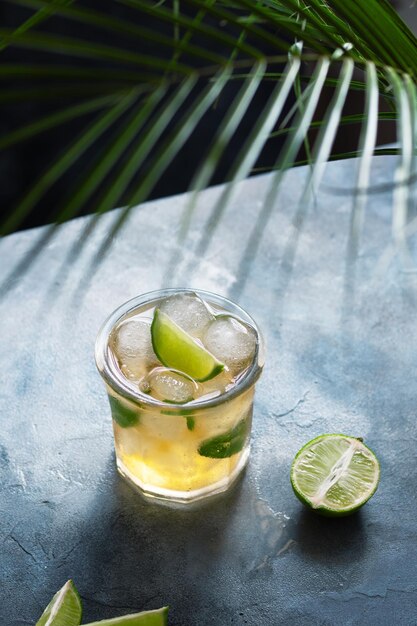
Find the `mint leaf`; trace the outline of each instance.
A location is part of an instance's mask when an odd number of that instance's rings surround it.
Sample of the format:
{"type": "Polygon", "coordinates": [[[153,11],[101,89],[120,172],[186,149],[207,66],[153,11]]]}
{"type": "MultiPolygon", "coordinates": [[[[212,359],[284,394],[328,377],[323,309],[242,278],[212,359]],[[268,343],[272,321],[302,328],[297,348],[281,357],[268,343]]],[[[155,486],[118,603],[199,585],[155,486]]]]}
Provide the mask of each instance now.
{"type": "Polygon", "coordinates": [[[186,418],[188,430],[193,431],[195,426],[195,420],[193,416],[187,416],[186,418]]]}
{"type": "Polygon", "coordinates": [[[248,425],[247,420],[243,419],[234,428],[227,432],[212,438],[205,441],[199,446],[198,451],[201,456],[212,458],[228,458],[241,451],[245,443],[248,432],[248,425]]]}
{"type": "Polygon", "coordinates": [[[109,396],[109,401],[111,409],[113,419],[117,422],[118,425],[124,428],[130,427],[136,425],[139,421],[139,414],[138,409],[130,408],[123,403],[119,400],[112,396],[109,396]]]}

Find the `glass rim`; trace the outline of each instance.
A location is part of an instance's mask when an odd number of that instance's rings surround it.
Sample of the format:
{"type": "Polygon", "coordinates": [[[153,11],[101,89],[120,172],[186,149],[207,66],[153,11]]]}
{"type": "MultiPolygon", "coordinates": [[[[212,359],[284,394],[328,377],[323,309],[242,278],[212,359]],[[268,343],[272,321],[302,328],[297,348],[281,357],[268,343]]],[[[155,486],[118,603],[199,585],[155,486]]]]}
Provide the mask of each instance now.
{"type": "Polygon", "coordinates": [[[125,399],[143,407],[167,409],[176,414],[180,414],[185,410],[192,410],[217,406],[242,394],[256,383],[263,369],[263,362],[259,362],[264,350],[264,344],[262,335],[255,321],[244,309],[226,297],[205,290],[188,288],[168,288],[148,292],[132,298],[117,307],[106,319],[99,330],[95,344],[95,360],[98,371],[107,385],[125,399]],[[109,347],[109,338],[116,325],[141,305],[151,304],[166,296],[179,293],[194,293],[212,302],[226,308],[227,312],[234,314],[253,327],[257,337],[256,351],[251,363],[247,370],[232,388],[217,396],[203,400],[197,400],[179,405],[159,400],[150,396],[146,396],[133,388],[124,377],[111,355],[109,347]]]}

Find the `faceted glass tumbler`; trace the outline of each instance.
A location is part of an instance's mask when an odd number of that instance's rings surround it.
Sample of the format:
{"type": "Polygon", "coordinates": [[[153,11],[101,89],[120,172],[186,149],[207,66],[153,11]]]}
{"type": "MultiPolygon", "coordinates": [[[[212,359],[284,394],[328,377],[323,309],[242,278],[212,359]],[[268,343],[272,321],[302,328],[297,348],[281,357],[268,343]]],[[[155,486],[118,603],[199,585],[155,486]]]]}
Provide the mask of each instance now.
{"type": "Polygon", "coordinates": [[[112,313],[101,328],[96,341],[96,364],[106,386],[112,414],[117,466],[120,473],[146,496],[178,503],[194,502],[203,498],[226,491],[235,481],[247,463],[250,451],[250,440],[255,384],[261,374],[264,360],[264,346],[261,334],[254,320],[240,307],[224,297],[200,290],[171,289],[152,292],[137,297],[125,303],[112,313]],[[235,384],[219,395],[211,395],[180,405],[158,400],[143,393],[122,375],[109,341],[113,330],[124,320],[143,311],[151,311],[169,296],[185,293],[195,293],[217,312],[234,316],[252,328],[256,336],[256,349],[251,363],[235,384]]]}

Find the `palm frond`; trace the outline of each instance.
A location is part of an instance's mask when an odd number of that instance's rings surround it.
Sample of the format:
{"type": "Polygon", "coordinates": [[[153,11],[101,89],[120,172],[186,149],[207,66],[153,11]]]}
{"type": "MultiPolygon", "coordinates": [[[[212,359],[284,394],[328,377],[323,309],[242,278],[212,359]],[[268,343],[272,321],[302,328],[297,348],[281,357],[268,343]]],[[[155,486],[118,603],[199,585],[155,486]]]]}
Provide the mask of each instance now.
{"type": "Polygon", "coordinates": [[[180,239],[186,235],[193,210],[195,209],[199,192],[209,185],[223,151],[232,138],[249,107],[252,99],[255,94],[264,75],[265,69],[265,64],[261,62],[256,64],[252,74],[247,78],[219,129],[206,158],[200,166],[195,175],[191,183],[190,188],[192,192],[184,214],[183,225],[179,235],[180,239]]]}
{"type": "Polygon", "coordinates": [[[410,196],[410,192],[408,182],[412,174],[414,147],[413,139],[415,124],[415,106],[410,106],[409,93],[405,87],[404,79],[401,79],[391,68],[387,68],[387,73],[392,83],[397,103],[398,117],[397,125],[398,129],[397,134],[401,148],[401,154],[399,162],[396,169],[394,179],[396,183],[394,190],[393,219],[393,236],[401,252],[403,261],[408,267],[412,267],[413,265],[407,245],[406,234],[410,196]]]}
{"type": "MultiPolygon", "coordinates": [[[[161,58],[154,56],[151,57],[119,47],[114,47],[96,43],[94,45],[87,41],[69,37],[57,36],[41,33],[26,32],[17,38],[13,38],[14,31],[0,27],[0,37],[6,42],[16,47],[20,47],[32,50],[39,50],[54,54],[64,54],[74,57],[102,61],[121,62],[139,66],[159,72],[167,70],[169,66],[167,61],[161,58]]],[[[177,63],[175,67],[176,72],[187,75],[191,72],[191,68],[185,64],[177,63]]]]}
{"type": "MultiPolygon", "coordinates": [[[[240,263],[234,295],[236,298],[243,288],[249,274],[250,265],[258,250],[264,232],[271,216],[280,188],[281,182],[286,172],[293,163],[294,158],[306,137],[317,103],[328,72],[330,61],[327,57],[323,57],[317,66],[310,82],[309,94],[304,105],[298,112],[298,118],[293,132],[289,134],[276,164],[276,172],[272,178],[259,216],[254,225],[240,263]]],[[[306,209],[305,197],[311,190],[311,183],[317,170],[312,168],[294,219],[295,233],[300,224],[302,216],[306,209]]],[[[296,247],[293,240],[289,244],[290,251],[286,251],[287,265],[293,264],[287,260],[293,257],[296,247]]]]}
{"type": "Polygon", "coordinates": [[[136,88],[119,100],[109,111],[104,114],[84,133],[77,139],[69,149],[65,150],[58,160],[33,187],[24,197],[14,211],[0,226],[1,232],[6,234],[12,231],[32,209],[45,192],[68,168],[73,163],[82,155],[84,151],[94,143],[100,135],[104,133],[115,120],[120,117],[133,102],[135,98],[139,95],[139,90],[136,88]]]}
{"type": "MultiPolygon", "coordinates": [[[[213,180],[231,145],[238,146],[224,173],[225,185],[193,253],[204,255],[234,193],[236,183],[256,171],[273,170],[265,203],[256,217],[247,252],[255,253],[277,198],[286,171],[301,161],[312,163],[300,205],[300,217],[314,191],[322,183],[326,162],[337,156],[360,155],[356,189],[341,191],[352,194],[353,204],[350,231],[350,259],[356,255],[370,181],[371,161],[376,149],[378,124],[395,119],[400,156],[394,182],[393,235],[405,250],[405,237],[415,175],[417,80],[416,40],[386,0],[367,0],[366,4],[350,0],[232,0],[221,3],[210,0],[185,0],[152,4],[144,0],[115,0],[109,4],[126,12],[115,16],[101,6],[86,8],[81,0],[15,0],[32,13],[18,28],[0,28],[0,55],[20,48],[41,56],[11,63],[9,55],[0,66],[0,81],[11,86],[0,93],[0,106],[30,102],[58,103],[57,109],[0,136],[1,151],[74,121],[95,116],[10,211],[2,215],[1,234],[16,230],[64,175],[100,140],[100,153],[92,158],[77,186],[59,201],[53,220],[58,223],[81,213],[88,202],[99,215],[121,204],[125,206],[117,216],[91,265],[92,273],[127,219],[130,209],[150,196],[187,143],[201,133],[208,115],[217,107],[222,111],[213,138],[189,175],[191,193],[179,229],[179,249],[183,244],[194,212],[198,209],[198,193],[213,180]],[[99,40],[54,33],[51,17],[101,33],[99,40]],[[347,124],[361,125],[357,147],[337,151],[334,144],[340,130],[347,124]],[[346,105],[352,92],[364,97],[362,111],[351,114],[346,105]],[[239,136],[250,115],[255,120],[239,141],[239,136]],[[265,166],[264,153],[272,160],[265,166]]],[[[78,255],[98,221],[92,218],[69,257],[78,255]]]]}
{"type": "Polygon", "coordinates": [[[120,97],[112,93],[111,95],[93,99],[64,109],[54,114],[50,114],[35,122],[29,124],[5,135],[0,138],[0,151],[8,147],[15,144],[26,140],[33,136],[51,129],[73,119],[112,105],[120,97]]]}
{"type": "MultiPolygon", "coordinates": [[[[369,185],[372,157],[374,153],[375,149],[377,134],[378,110],[378,86],[376,69],[373,63],[368,62],[366,70],[367,84],[365,110],[365,123],[362,129],[360,152],[362,156],[358,170],[356,187],[358,191],[366,191],[369,185]]],[[[363,193],[358,193],[354,195],[355,199],[351,215],[348,250],[348,263],[351,265],[357,256],[360,234],[362,226],[366,200],[366,195],[363,193]]]]}
{"type": "Polygon", "coordinates": [[[231,181],[225,188],[211,214],[196,250],[196,254],[200,256],[205,253],[227,205],[230,201],[237,182],[241,181],[248,175],[266,142],[283,108],[300,66],[299,58],[295,58],[288,69],[282,82],[278,83],[265,108],[262,117],[258,120],[233,165],[229,177],[231,181]]]}
{"type": "Polygon", "coordinates": [[[43,22],[55,14],[63,6],[72,4],[75,0],[53,0],[48,3],[43,3],[39,6],[39,10],[36,12],[29,18],[21,24],[6,37],[1,40],[0,38],[0,51],[4,50],[9,45],[15,42],[23,34],[38,26],[43,22]]]}
{"type": "MultiPolygon", "coordinates": [[[[54,14],[62,16],[74,21],[102,29],[111,33],[119,33],[129,37],[134,40],[139,38],[145,40],[150,41],[170,50],[174,48],[179,52],[186,51],[188,55],[192,55],[214,64],[220,64],[225,62],[225,58],[218,54],[212,53],[204,48],[187,42],[187,45],[181,45],[176,39],[144,27],[139,24],[132,24],[131,22],[107,16],[97,11],[75,6],[69,6],[69,2],[63,4],[62,2],[54,8],[54,14]]],[[[32,8],[39,9],[38,13],[44,10],[44,0],[18,0],[19,3],[32,8]]]]}

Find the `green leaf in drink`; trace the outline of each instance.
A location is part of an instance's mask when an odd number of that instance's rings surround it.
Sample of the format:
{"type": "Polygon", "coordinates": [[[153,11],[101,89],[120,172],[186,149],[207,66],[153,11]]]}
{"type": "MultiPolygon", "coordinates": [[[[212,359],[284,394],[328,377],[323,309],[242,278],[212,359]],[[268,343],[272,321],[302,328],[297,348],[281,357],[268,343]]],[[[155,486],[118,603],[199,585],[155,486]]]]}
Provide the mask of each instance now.
{"type": "Polygon", "coordinates": [[[53,597],[40,618],[37,622],[35,626],[79,626],[81,622],[82,612],[81,600],[73,582],[70,579],[53,597]]]}
{"type": "Polygon", "coordinates": [[[109,401],[111,409],[113,419],[117,422],[117,424],[123,428],[131,427],[139,423],[139,414],[136,408],[131,408],[126,404],[113,396],[109,395],[109,401]]]}
{"type": "Polygon", "coordinates": [[[119,617],[95,622],[84,625],[86,626],[167,626],[168,607],[162,607],[162,608],[119,617]]]}
{"type": "Polygon", "coordinates": [[[191,415],[186,417],[187,427],[187,428],[189,431],[193,431],[195,427],[195,418],[191,415]]]}
{"type": "Polygon", "coordinates": [[[379,483],[380,471],[379,463],[374,453],[365,445],[361,439],[340,434],[326,434],[318,437],[309,442],[297,453],[291,468],[291,483],[296,496],[309,508],[323,515],[330,516],[345,516],[355,512],[367,502],[375,492],[379,483]]]}
{"type": "Polygon", "coordinates": [[[186,418],[187,428],[189,431],[193,431],[195,426],[195,419],[193,415],[196,409],[173,410],[163,409],[159,412],[164,415],[178,416],[182,416],[186,418]]]}
{"type": "Polygon", "coordinates": [[[246,419],[239,422],[234,428],[220,435],[214,437],[205,441],[199,446],[198,451],[201,456],[212,458],[228,458],[241,451],[245,443],[248,432],[248,424],[246,419]]]}
{"type": "Polygon", "coordinates": [[[190,335],[181,328],[163,312],[156,308],[151,328],[152,342],[154,351],[161,363],[167,367],[178,370],[186,374],[195,380],[200,382],[208,380],[220,373],[224,369],[224,365],[201,345],[190,335]]]}

